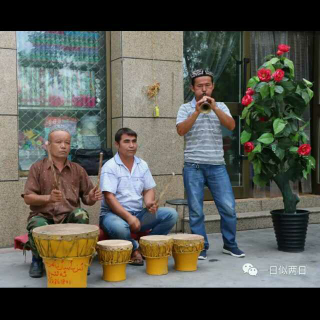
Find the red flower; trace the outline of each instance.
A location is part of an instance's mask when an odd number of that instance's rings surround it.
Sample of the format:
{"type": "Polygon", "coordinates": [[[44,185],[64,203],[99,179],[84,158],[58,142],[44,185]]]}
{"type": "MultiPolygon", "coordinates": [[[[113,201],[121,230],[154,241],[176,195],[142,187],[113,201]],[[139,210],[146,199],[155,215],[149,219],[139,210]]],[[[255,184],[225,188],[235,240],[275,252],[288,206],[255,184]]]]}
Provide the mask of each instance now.
{"type": "Polygon", "coordinates": [[[247,106],[253,102],[253,99],[251,95],[247,94],[242,98],[242,105],[247,106]]]}
{"type": "Polygon", "coordinates": [[[247,153],[249,153],[255,148],[253,143],[251,142],[247,142],[244,144],[244,148],[247,153]]]}
{"type": "Polygon", "coordinates": [[[278,50],[279,50],[283,52],[289,52],[290,48],[290,46],[283,44],[279,44],[278,46],[278,50]]]}
{"type": "Polygon", "coordinates": [[[284,72],[282,69],[277,69],[272,75],[272,76],[274,80],[274,81],[279,82],[283,79],[285,73],[284,72]]]}
{"type": "Polygon", "coordinates": [[[284,52],[280,50],[277,51],[277,55],[279,55],[279,56],[283,54],[284,54],[284,52]]]}
{"type": "Polygon", "coordinates": [[[246,92],[246,95],[250,95],[251,96],[255,94],[255,92],[252,88],[248,88],[246,92]]]}
{"type": "Polygon", "coordinates": [[[298,155],[305,156],[306,156],[310,154],[311,150],[311,146],[308,144],[302,144],[298,149],[298,151],[296,151],[300,154],[298,155]]]}
{"type": "Polygon", "coordinates": [[[269,120],[267,117],[260,117],[259,120],[261,122],[265,122],[269,120]]]}
{"type": "Polygon", "coordinates": [[[259,77],[260,81],[265,82],[269,82],[271,79],[271,71],[269,69],[265,69],[264,68],[260,69],[257,73],[258,77],[259,77]]]}

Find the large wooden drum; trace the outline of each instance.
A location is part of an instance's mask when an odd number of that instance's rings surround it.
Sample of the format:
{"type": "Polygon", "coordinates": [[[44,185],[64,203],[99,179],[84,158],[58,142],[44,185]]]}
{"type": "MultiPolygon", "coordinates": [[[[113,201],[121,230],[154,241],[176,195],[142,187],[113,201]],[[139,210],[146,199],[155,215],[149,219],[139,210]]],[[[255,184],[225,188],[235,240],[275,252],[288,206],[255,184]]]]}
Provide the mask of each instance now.
{"type": "Polygon", "coordinates": [[[192,234],[173,234],[171,236],[173,240],[173,247],[172,251],[175,264],[174,268],[179,271],[197,271],[197,263],[199,254],[203,250],[204,246],[204,237],[200,235],[192,234]]]}
{"type": "Polygon", "coordinates": [[[95,253],[95,247],[98,240],[99,232],[99,227],[93,225],[81,224],[55,224],[35,228],[32,232],[35,244],[40,255],[43,259],[45,265],[47,276],[47,287],[87,287],[87,272],[90,264],[95,253]]]}
{"type": "Polygon", "coordinates": [[[102,279],[106,281],[112,281],[110,282],[118,281],[122,281],[126,279],[126,266],[130,261],[133,246],[130,241],[122,240],[105,240],[97,242],[97,250],[100,264],[103,266],[103,274],[102,279]]]}
{"type": "Polygon", "coordinates": [[[146,259],[146,272],[150,275],[163,275],[168,273],[168,257],[172,255],[172,251],[173,241],[171,237],[163,235],[151,235],[149,236],[145,236],[140,238],[139,244],[141,249],[141,253],[146,259]]]}

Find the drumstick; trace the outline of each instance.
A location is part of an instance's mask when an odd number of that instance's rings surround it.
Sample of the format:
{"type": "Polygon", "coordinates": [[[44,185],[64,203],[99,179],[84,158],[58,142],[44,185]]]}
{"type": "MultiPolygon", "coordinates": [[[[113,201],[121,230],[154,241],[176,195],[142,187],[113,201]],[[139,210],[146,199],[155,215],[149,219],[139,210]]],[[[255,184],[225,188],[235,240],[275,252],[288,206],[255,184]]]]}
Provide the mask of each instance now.
{"type": "Polygon", "coordinates": [[[175,175],[175,174],[173,171],[172,174],[171,178],[163,190],[160,194],[159,198],[158,199],[157,201],[156,199],[156,204],[159,204],[167,190],[169,186],[172,182],[175,175]]]}
{"type": "Polygon", "coordinates": [[[55,189],[59,190],[59,186],[56,174],[54,167],[53,161],[51,155],[50,149],[48,143],[46,143],[47,147],[48,154],[48,158],[51,163],[51,170],[53,174],[54,178],[55,185],[55,189]]]}
{"type": "Polygon", "coordinates": [[[100,158],[99,165],[98,178],[97,183],[97,187],[98,189],[100,185],[100,181],[101,171],[103,159],[103,152],[100,152],[100,158]]]}

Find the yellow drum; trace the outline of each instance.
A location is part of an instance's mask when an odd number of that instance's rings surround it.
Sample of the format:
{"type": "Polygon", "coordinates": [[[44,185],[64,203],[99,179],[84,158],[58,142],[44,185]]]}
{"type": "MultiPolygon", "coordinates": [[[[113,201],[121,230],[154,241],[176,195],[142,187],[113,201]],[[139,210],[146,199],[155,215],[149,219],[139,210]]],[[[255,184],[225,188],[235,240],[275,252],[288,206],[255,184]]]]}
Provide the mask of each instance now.
{"type": "Polygon", "coordinates": [[[146,272],[150,275],[163,275],[168,273],[168,257],[172,255],[172,251],[173,241],[171,237],[162,235],[152,235],[148,236],[141,237],[139,242],[141,250],[141,254],[146,258],[146,272]]]}
{"type": "Polygon", "coordinates": [[[133,246],[130,241],[122,240],[105,240],[97,242],[97,248],[99,260],[103,267],[103,275],[102,279],[106,281],[122,281],[126,279],[126,266],[130,259],[132,251],[133,246]]]}
{"type": "Polygon", "coordinates": [[[87,272],[90,264],[95,253],[95,247],[98,240],[99,232],[99,227],[93,225],[81,224],[55,224],[35,228],[32,234],[38,251],[44,262],[47,275],[47,287],[87,287],[87,272]]]}
{"type": "Polygon", "coordinates": [[[175,263],[175,269],[179,271],[193,271],[197,270],[197,263],[199,254],[203,250],[204,246],[204,237],[200,235],[192,234],[172,234],[173,244],[173,248],[172,250],[175,263]]]}

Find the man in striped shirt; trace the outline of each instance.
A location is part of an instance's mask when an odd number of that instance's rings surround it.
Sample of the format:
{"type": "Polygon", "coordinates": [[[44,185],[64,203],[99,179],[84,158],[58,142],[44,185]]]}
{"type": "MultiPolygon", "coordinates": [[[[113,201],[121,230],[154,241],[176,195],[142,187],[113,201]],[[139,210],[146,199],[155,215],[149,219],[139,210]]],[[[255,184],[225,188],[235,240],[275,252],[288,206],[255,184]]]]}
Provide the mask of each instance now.
{"type": "Polygon", "coordinates": [[[209,71],[201,69],[194,71],[191,75],[191,89],[194,93],[194,97],[192,101],[181,106],[178,112],[176,123],[178,135],[185,137],[185,143],[183,177],[188,200],[190,228],[192,233],[204,236],[205,240],[204,250],[200,254],[199,259],[207,259],[207,252],[209,245],[204,223],[203,203],[204,195],[204,186],[207,185],[212,195],[218,210],[221,217],[221,231],[224,244],[223,253],[229,254],[236,257],[244,257],[245,255],[238,247],[236,240],[236,216],[234,195],[228,174],[225,166],[222,135],[221,124],[229,130],[234,130],[235,126],[235,122],[229,110],[225,104],[221,102],[217,102],[211,96],[214,89],[213,74],[209,71]],[[209,103],[211,108],[210,112],[206,114],[200,112],[200,106],[205,102],[209,103]]]}

